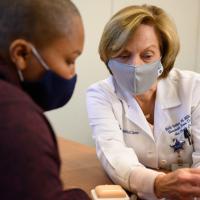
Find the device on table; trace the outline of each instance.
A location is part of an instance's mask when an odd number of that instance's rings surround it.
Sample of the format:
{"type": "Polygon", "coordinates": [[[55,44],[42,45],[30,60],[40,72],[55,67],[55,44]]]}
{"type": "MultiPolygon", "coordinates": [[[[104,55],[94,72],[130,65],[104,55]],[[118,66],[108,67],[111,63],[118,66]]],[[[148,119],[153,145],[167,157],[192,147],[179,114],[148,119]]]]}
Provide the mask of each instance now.
{"type": "Polygon", "coordinates": [[[98,185],[100,186],[96,186],[94,190],[93,188],[91,191],[92,197],[93,200],[130,200],[130,199],[125,190],[119,185],[98,185]]]}

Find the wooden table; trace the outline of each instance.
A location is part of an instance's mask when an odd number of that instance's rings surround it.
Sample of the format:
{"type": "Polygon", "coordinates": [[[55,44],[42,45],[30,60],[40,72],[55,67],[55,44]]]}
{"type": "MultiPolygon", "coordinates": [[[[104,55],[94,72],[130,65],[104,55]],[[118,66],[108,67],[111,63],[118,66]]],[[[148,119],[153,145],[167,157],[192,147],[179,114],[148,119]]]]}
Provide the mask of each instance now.
{"type": "Polygon", "coordinates": [[[64,186],[65,189],[74,188],[80,188],[84,190],[90,195],[90,190],[94,188],[95,186],[103,184],[113,184],[111,180],[108,177],[101,166],[96,156],[95,148],[75,142],[61,138],[58,138],[58,144],[62,163],[61,168],[61,178],[63,182],[64,186]]]}

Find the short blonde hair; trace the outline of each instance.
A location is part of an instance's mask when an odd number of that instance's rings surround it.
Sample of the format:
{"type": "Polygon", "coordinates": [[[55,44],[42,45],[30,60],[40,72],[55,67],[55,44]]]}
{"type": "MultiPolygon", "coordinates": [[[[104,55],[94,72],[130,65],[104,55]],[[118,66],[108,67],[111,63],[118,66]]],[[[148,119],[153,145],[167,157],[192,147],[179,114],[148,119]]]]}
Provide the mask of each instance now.
{"type": "Polygon", "coordinates": [[[134,33],[138,26],[142,24],[151,25],[155,28],[156,34],[157,32],[160,48],[161,56],[162,56],[161,60],[164,68],[164,71],[160,78],[166,77],[172,68],[174,64],[175,60],[180,48],[180,43],[175,24],[173,22],[163,9],[155,6],[149,5],[143,5],[141,6],[130,6],[123,9],[116,13],[105,26],[103,34],[100,41],[99,48],[99,52],[101,59],[106,65],[110,58],[115,57],[119,52],[123,50],[123,49],[129,41],[130,38],[134,33]]]}

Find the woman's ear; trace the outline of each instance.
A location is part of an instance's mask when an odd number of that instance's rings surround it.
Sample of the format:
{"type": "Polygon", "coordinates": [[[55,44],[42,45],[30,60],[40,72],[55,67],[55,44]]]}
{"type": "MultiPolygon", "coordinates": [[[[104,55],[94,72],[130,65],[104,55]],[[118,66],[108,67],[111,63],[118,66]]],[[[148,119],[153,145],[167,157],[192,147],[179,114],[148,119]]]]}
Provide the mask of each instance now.
{"type": "Polygon", "coordinates": [[[16,66],[18,70],[23,71],[28,65],[28,60],[32,52],[31,48],[30,43],[22,39],[17,39],[12,42],[9,48],[9,52],[11,60],[16,66]]]}

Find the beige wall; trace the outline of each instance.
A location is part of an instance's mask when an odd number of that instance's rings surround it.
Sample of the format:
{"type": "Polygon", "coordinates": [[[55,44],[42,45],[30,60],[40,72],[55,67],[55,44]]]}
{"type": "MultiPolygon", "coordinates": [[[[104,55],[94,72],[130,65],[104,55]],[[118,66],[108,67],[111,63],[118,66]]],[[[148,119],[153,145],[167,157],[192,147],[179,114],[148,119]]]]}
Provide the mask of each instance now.
{"type": "Polygon", "coordinates": [[[84,51],[81,57],[78,59],[77,64],[78,81],[74,95],[70,102],[62,108],[54,111],[48,112],[47,115],[51,122],[57,134],[69,139],[75,140],[87,144],[93,145],[91,134],[91,130],[88,124],[85,99],[85,91],[89,85],[99,80],[106,78],[108,74],[106,68],[100,60],[98,54],[98,43],[104,26],[114,12],[126,6],[134,4],[141,4],[145,3],[157,5],[165,9],[174,20],[177,26],[181,42],[181,51],[178,57],[175,65],[180,68],[192,70],[200,72],[200,48],[200,0],[194,0],[150,0],[146,1],[142,0],[73,0],[79,9],[82,15],[85,27],[86,38],[84,51]]]}

